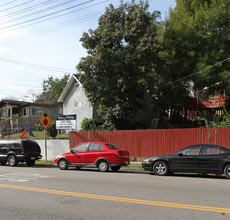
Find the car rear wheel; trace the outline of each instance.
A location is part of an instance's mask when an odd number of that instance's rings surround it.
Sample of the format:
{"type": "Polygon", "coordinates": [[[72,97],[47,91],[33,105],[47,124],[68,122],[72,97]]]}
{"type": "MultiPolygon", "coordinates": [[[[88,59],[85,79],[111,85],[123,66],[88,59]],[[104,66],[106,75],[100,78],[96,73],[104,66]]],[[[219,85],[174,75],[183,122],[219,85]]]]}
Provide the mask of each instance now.
{"type": "Polygon", "coordinates": [[[10,155],[8,158],[8,162],[9,166],[17,166],[18,162],[16,157],[14,155],[10,155]]]}
{"type": "Polygon", "coordinates": [[[26,164],[30,167],[34,165],[35,164],[35,160],[26,160],[26,164]]]}
{"type": "Polygon", "coordinates": [[[109,167],[108,163],[107,162],[103,160],[104,161],[100,161],[98,165],[98,168],[100,172],[104,172],[108,171],[109,167]]]}
{"type": "Polygon", "coordinates": [[[66,160],[64,159],[60,159],[58,162],[58,167],[62,170],[66,170],[68,168],[68,164],[66,160]]]}
{"type": "Polygon", "coordinates": [[[120,166],[114,166],[116,167],[111,167],[112,171],[117,172],[120,168],[120,166]]]}
{"type": "Polygon", "coordinates": [[[224,170],[224,174],[226,178],[230,179],[230,164],[229,164],[225,166],[224,170]]]}
{"type": "Polygon", "coordinates": [[[163,161],[160,161],[156,162],[153,166],[153,171],[156,175],[163,176],[167,175],[169,173],[169,169],[167,163],[163,161]]]}

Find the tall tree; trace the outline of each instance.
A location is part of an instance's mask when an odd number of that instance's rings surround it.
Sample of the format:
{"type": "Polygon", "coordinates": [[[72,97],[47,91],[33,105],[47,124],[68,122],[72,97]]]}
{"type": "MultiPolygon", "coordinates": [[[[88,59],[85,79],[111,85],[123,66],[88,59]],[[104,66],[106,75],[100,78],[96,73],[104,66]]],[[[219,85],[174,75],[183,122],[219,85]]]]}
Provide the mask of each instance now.
{"type": "Polygon", "coordinates": [[[85,90],[90,102],[99,105],[99,113],[105,120],[115,124],[117,128],[123,128],[120,122],[127,122],[129,118],[135,115],[139,110],[143,108],[150,95],[148,89],[149,79],[152,79],[152,85],[154,85],[153,74],[149,74],[154,69],[153,65],[158,58],[158,54],[155,37],[156,39],[159,11],[152,14],[148,11],[148,2],[140,1],[137,5],[134,0],[130,3],[121,3],[119,7],[115,9],[112,4],[107,7],[105,13],[100,17],[97,29],[88,31],[88,33],[83,33],[81,40],[83,47],[87,50],[88,56],[81,59],[77,67],[82,74],[85,90]]]}
{"type": "Polygon", "coordinates": [[[174,82],[173,84],[181,83],[193,85],[193,90],[201,90],[205,87],[209,87],[210,90],[227,89],[229,84],[230,70],[230,42],[229,38],[230,28],[230,1],[222,0],[178,0],[175,9],[171,10],[162,31],[161,42],[161,56],[165,61],[169,74],[169,81],[174,82]],[[178,81],[177,79],[182,79],[178,81]]]}
{"type": "Polygon", "coordinates": [[[58,99],[60,95],[68,81],[70,76],[69,74],[64,74],[64,76],[63,77],[59,79],[59,78],[48,77],[48,79],[43,81],[42,85],[43,91],[38,97],[36,100],[36,102],[45,103],[51,103],[49,104],[55,103],[58,99]]]}

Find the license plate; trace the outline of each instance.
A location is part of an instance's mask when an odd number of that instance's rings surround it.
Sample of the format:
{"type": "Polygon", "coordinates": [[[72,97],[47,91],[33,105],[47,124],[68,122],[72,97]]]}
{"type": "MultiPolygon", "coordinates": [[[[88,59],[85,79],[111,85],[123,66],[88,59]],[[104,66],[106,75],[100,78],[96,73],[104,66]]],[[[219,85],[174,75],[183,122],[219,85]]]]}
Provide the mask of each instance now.
{"type": "Polygon", "coordinates": [[[35,160],[35,157],[31,157],[31,160],[35,160]]]}

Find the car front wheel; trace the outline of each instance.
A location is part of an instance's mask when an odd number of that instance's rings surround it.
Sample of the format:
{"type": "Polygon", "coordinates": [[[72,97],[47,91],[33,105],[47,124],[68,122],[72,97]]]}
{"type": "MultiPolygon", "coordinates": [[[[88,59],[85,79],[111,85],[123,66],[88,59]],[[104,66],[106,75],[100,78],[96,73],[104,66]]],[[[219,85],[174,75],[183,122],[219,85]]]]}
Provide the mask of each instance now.
{"type": "Polygon", "coordinates": [[[8,162],[9,166],[17,166],[18,162],[16,157],[14,155],[10,155],[8,158],[8,162]]]}
{"type": "Polygon", "coordinates": [[[224,170],[224,174],[226,178],[230,179],[230,164],[229,164],[225,166],[224,170]]]}
{"type": "Polygon", "coordinates": [[[60,159],[58,162],[58,167],[62,170],[66,170],[68,168],[68,164],[66,160],[64,159],[60,159]]]}
{"type": "Polygon", "coordinates": [[[104,172],[108,171],[109,167],[108,163],[107,162],[103,160],[104,161],[100,161],[98,165],[98,168],[100,172],[104,172]]]}
{"type": "Polygon", "coordinates": [[[169,169],[167,163],[163,161],[160,161],[156,162],[153,166],[153,171],[156,175],[163,176],[167,175],[169,173],[169,169]]]}

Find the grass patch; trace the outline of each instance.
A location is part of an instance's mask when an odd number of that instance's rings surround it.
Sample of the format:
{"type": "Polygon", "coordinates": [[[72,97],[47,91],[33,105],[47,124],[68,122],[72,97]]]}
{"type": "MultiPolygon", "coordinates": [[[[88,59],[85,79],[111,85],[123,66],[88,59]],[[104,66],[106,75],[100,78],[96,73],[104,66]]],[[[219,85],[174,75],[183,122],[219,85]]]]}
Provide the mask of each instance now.
{"type": "MultiPolygon", "coordinates": [[[[23,139],[34,140],[40,140],[45,139],[45,131],[32,131],[34,135],[34,137],[29,135],[28,132],[24,135],[23,139]]],[[[21,134],[23,132],[19,132],[19,133],[10,134],[4,135],[4,139],[18,139],[18,138],[21,134]]],[[[68,134],[59,134],[59,139],[69,139],[70,135],[68,134]]],[[[57,139],[57,137],[53,138],[48,135],[48,131],[47,134],[47,139],[49,140],[53,140],[57,139]]],[[[1,136],[0,139],[3,139],[1,136]]]]}
{"type": "Polygon", "coordinates": [[[34,164],[47,165],[54,165],[54,161],[52,160],[46,160],[48,161],[44,160],[36,160],[36,163],[34,164]]]}
{"type": "Polygon", "coordinates": [[[129,168],[134,168],[141,169],[142,167],[141,163],[135,163],[137,162],[133,163],[132,162],[126,167],[129,168]]]}

